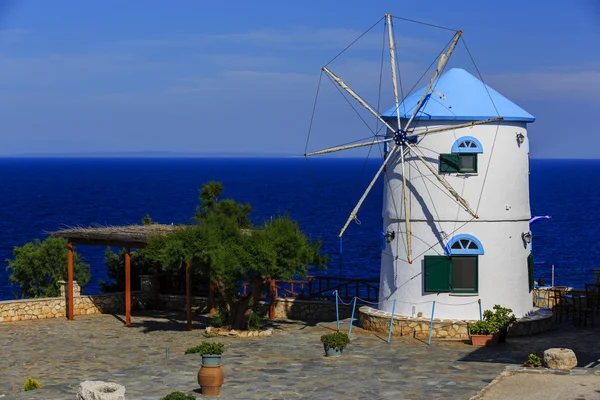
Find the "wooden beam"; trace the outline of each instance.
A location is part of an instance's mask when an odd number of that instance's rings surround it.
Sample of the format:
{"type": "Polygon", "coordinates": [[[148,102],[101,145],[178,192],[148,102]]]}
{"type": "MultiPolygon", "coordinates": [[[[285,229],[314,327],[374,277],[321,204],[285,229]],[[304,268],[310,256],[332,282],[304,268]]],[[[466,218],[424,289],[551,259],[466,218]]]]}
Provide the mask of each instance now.
{"type": "Polygon", "coordinates": [[[159,269],[159,263],[155,262],[153,266],[154,267],[153,272],[153,309],[158,310],[160,306],[159,301],[160,288],[159,269]]]}
{"type": "Polygon", "coordinates": [[[215,290],[214,285],[215,284],[211,283],[209,285],[209,313],[211,314],[215,314],[215,290]]]}
{"type": "Polygon", "coordinates": [[[125,260],[125,307],[126,321],[125,326],[131,326],[131,282],[130,259],[130,250],[127,246],[125,249],[125,256],[124,254],[125,260]]]}
{"type": "Polygon", "coordinates": [[[270,300],[269,315],[269,319],[274,319],[276,314],[276,306],[275,302],[276,294],[276,287],[275,280],[271,280],[270,283],[270,300]]]}
{"type": "Polygon", "coordinates": [[[190,331],[192,330],[192,325],[191,302],[191,266],[189,262],[186,265],[186,308],[187,326],[187,330],[190,331]]]}
{"type": "Polygon", "coordinates": [[[139,249],[147,247],[147,243],[139,242],[134,242],[119,240],[100,239],[96,239],[74,238],[66,237],[71,243],[84,245],[110,247],[121,247],[133,249],[139,249]]]}
{"type": "Polygon", "coordinates": [[[73,271],[74,253],[73,244],[69,241],[67,245],[68,253],[68,284],[67,293],[68,299],[67,306],[68,320],[74,320],[74,294],[73,285],[74,275],[73,271]]]}

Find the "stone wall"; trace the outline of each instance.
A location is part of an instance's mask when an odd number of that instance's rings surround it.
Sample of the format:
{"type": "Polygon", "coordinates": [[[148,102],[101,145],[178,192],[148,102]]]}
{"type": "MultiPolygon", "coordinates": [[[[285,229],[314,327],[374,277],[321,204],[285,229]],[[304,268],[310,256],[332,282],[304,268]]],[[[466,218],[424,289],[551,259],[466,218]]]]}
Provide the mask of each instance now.
{"type": "MultiPolygon", "coordinates": [[[[335,303],[322,301],[311,301],[292,299],[287,299],[281,298],[276,300],[275,314],[276,318],[299,320],[311,320],[332,321],[336,321],[336,308],[335,303]]],[[[350,318],[352,313],[352,305],[339,304],[339,315],[340,319],[350,318]]],[[[265,305],[268,307],[268,303],[265,305]]]]}
{"type": "MultiPolygon", "coordinates": [[[[61,293],[60,297],[52,298],[39,298],[18,300],[0,301],[0,322],[10,322],[26,320],[54,318],[65,318],[67,314],[66,282],[62,282],[61,293]]],[[[99,295],[81,295],[79,285],[74,281],[74,315],[84,315],[108,313],[124,313],[125,309],[125,297],[124,293],[115,293],[99,295]]],[[[140,292],[132,292],[132,310],[146,308],[148,303],[147,294],[140,292]]]]}
{"type": "MultiPolygon", "coordinates": [[[[332,321],[336,320],[336,310],[335,303],[320,301],[310,301],[281,298],[276,300],[275,313],[275,318],[302,320],[311,320],[332,321]]],[[[159,297],[159,306],[161,310],[166,310],[181,311],[185,310],[185,296],[181,295],[167,295],[161,294],[159,297]]],[[[210,312],[208,299],[204,297],[192,297],[192,311],[200,313],[206,313],[210,312]]],[[[339,311],[340,319],[350,318],[352,313],[352,306],[339,304],[339,311]]],[[[269,310],[270,302],[261,302],[261,312],[266,316],[269,310]]]]}
{"type": "MultiPolygon", "coordinates": [[[[552,312],[545,310],[536,310],[527,316],[520,319],[509,327],[508,332],[508,336],[519,336],[536,334],[550,330],[552,326],[552,312]]],[[[414,318],[395,315],[392,325],[392,335],[397,336],[409,335],[426,340],[429,336],[430,326],[430,320],[426,318],[414,318]]],[[[457,320],[444,320],[434,319],[432,329],[432,338],[447,339],[466,340],[470,339],[468,331],[468,323],[475,321],[457,320]]],[[[388,334],[390,325],[391,314],[365,306],[359,309],[359,325],[361,328],[382,333],[388,334]]]]}
{"type": "MultiPolygon", "coordinates": [[[[395,315],[392,325],[392,335],[397,336],[401,336],[410,335],[418,338],[427,339],[429,335],[430,325],[430,320],[427,318],[420,318],[418,317],[412,318],[395,315]]],[[[390,313],[374,309],[370,307],[364,306],[359,309],[359,326],[364,329],[377,332],[388,334],[389,330],[391,315],[390,313]]],[[[432,337],[436,338],[453,339],[469,339],[468,330],[467,325],[468,321],[456,320],[434,320],[432,337]]]]}
{"type": "Polygon", "coordinates": [[[12,322],[25,320],[66,317],[66,313],[65,298],[42,298],[40,299],[30,299],[18,300],[0,301],[0,322],[12,322]]]}
{"type": "MultiPolygon", "coordinates": [[[[163,310],[184,311],[186,308],[186,300],[184,295],[169,295],[161,294],[159,296],[159,300],[158,309],[163,310]]],[[[199,313],[207,313],[210,311],[208,298],[204,297],[192,297],[192,311],[199,313]]]]}

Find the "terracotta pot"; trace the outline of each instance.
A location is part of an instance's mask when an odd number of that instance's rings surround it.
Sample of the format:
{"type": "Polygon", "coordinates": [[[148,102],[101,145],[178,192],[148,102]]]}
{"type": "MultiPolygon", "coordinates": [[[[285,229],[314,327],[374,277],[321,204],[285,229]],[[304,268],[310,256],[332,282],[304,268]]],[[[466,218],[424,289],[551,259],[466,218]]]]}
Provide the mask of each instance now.
{"type": "Polygon", "coordinates": [[[213,366],[208,366],[203,364],[198,373],[198,382],[201,387],[202,395],[207,396],[218,396],[220,393],[220,389],[222,385],[224,380],[224,376],[223,371],[221,365],[213,366]]]}
{"type": "Polygon", "coordinates": [[[473,346],[488,346],[495,345],[498,341],[498,336],[496,335],[479,335],[471,334],[471,341],[473,346]]]}

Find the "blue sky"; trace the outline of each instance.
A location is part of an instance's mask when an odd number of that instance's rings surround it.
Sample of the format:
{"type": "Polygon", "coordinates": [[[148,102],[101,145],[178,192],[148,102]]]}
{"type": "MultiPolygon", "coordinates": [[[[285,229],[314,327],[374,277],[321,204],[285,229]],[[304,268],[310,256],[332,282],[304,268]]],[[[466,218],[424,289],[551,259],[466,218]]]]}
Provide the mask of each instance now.
{"type": "MultiPolygon", "coordinates": [[[[491,3],[471,0],[417,2],[379,1],[239,1],[217,2],[198,1],[112,0],[92,1],[0,0],[0,155],[63,153],[139,152],[281,154],[303,154],[320,68],[385,13],[463,30],[464,37],[486,82],[538,118],[530,127],[532,158],[600,158],[600,139],[596,119],[600,106],[600,4],[597,0],[549,1],[509,0],[491,3]]],[[[323,82],[309,149],[338,144],[371,134],[329,82],[323,82]]],[[[330,66],[372,104],[377,104],[383,25],[379,25],[330,66]]],[[[404,86],[411,86],[452,36],[450,32],[397,21],[395,25],[404,86]]],[[[463,46],[458,47],[450,65],[474,70],[463,46]]],[[[391,106],[389,83],[385,83],[380,107],[383,111],[391,106]]]]}

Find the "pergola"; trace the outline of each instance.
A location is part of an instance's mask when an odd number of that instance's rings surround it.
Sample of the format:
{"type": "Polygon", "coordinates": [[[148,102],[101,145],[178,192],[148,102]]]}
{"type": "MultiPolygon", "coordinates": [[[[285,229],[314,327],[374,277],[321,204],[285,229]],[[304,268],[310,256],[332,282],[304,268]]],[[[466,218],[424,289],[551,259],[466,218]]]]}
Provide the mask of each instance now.
{"type": "MultiPolygon", "coordinates": [[[[146,248],[150,237],[170,233],[174,230],[174,225],[150,224],[148,225],[112,226],[102,227],[80,227],[65,229],[50,233],[54,237],[62,237],[68,239],[68,320],[74,320],[73,277],[74,251],[73,244],[95,246],[121,247],[125,249],[125,326],[131,326],[131,270],[130,249],[146,248]]],[[[187,326],[188,330],[192,330],[191,307],[191,279],[190,266],[189,263],[186,267],[186,306],[187,326]]],[[[155,264],[155,277],[158,272],[158,266],[155,264]]]]}

